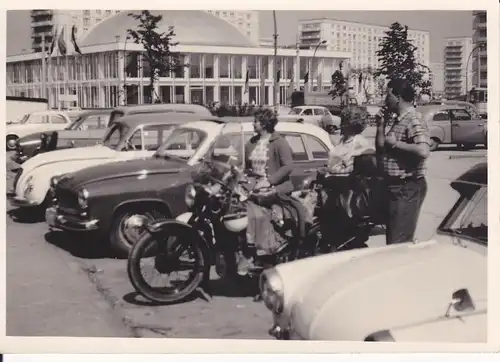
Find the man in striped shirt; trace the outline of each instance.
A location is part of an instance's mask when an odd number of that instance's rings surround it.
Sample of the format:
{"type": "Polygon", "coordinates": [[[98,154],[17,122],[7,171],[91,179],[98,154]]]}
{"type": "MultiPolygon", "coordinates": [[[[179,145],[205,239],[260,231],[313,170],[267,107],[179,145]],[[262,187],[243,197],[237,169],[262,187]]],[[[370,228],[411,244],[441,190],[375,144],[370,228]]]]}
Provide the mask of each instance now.
{"type": "Polygon", "coordinates": [[[430,140],[427,126],[416,111],[413,105],[415,98],[415,91],[406,80],[391,80],[388,84],[384,110],[377,115],[376,147],[381,168],[387,186],[388,206],[386,238],[387,244],[403,243],[413,240],[422,204],[427,193],[426,170],[426,161],[430,152],[430,140]],[[390,115],[395,113],[397,117],[392,120],[390,115]]]}

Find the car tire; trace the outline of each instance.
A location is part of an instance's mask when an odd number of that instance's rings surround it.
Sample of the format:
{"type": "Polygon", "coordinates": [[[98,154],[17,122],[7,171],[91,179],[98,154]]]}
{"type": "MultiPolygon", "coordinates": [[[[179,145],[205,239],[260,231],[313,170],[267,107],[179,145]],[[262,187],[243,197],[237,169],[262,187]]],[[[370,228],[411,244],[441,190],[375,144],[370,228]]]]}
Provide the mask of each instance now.
{"type": "Polygon", "coordinates": [[[119,258],[127,258],[134,242],[140,239],[142,234],[137,234],[137,231],[127,230],[126,222],[133,216],[143,217],[149,221],[167,219],[168,215],[163,211],[153,209],[151,206],[147,206],[131,205],[120,210],[114,215],[111,227],[109,241],[113,256],[119,258]],[[137,235],[134,238],[134,231],[137,235]]]}
{"type": "Polygon", "coordinates": [[[430,151],[432,152],[437,150],[441,142],[438,138],[434,137],[432,137],[431,140],[430,151]]]}
{"type": "Polygon", "coordinates": [[[12,151],[16,149],[16,141],[20,138],[15,135],[10,135],[6,137],[6,145],[7,151],[12,151]]]}

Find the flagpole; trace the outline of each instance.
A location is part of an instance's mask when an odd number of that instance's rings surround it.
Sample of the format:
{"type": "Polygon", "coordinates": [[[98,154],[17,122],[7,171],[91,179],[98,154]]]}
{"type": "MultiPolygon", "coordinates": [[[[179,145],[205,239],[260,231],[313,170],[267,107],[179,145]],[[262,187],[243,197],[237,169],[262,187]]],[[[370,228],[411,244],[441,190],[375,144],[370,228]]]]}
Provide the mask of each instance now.
{"type": "Polygon", "coordinates": [[[274,36],[273,34],[274,40],[274,57],[273,61],[274,79],[274,92],[273,96],[274,100],[274,106],[276,113],[278,109],[279,99],[279,85],[277,77],[277,40],[278,36],[277,31],[276,12],[277,11],[273,10],[274,36]]]}
{"type": "Polygon", "coordinates": [[[42,69],[41,90],[41,94],[42,98],[46,98],[46,80],[47,76],[46,61],[45,41],[45,35],[46,34],[42,33],[42,69]]]}

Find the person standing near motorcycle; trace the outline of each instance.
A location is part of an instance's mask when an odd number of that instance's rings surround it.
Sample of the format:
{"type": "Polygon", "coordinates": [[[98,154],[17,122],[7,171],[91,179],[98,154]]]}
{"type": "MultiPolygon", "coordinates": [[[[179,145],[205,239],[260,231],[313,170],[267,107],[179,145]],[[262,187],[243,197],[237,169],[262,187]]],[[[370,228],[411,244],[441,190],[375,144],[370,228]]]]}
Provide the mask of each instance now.
{"type": "Polygon", "coordinates": [[[422,204],[427,193],[426,170],[426,161],[430,152],[430,139],[427,126],[416,111],[413,104],[416,96],[415,91],[407,80],[391,80],[388,84],[385,105],[377,116],[376,148],[383,177],[387,187],[387,201],[388,209],[386,231],[386,244],[393,244],[413,241],[422,204]],[[396,113],[397,117],[391,120],[391,115],[396,113]],[[386,129],[391,121],[390,128],[386,135],[386,129]]]}
{"type": "MultiPolygon", "coordinates": [[[[245,146],[245,166],[252,184],[254,184],[253,191],[264,190],[272,188],[275,194],[290,194],[293,190],[293,185],[290,179],[293,165],[291,148],[285,138],[275,132],[275,127],[278,121],[277,116],[272,109],[260,109],[254,115],[254,129],[257,134],[245,146]]],[[[245,274],[254,267],[253,260],[255,253],[260,255],[272,253],[280,244],[279,236],[274,229],[271,220],[271,210],[267,207],[248,201],[247,211],[248,217],[247,242],[249,247],[247,253],[240,253],[238,260],[238,274],[245,274]]]]}

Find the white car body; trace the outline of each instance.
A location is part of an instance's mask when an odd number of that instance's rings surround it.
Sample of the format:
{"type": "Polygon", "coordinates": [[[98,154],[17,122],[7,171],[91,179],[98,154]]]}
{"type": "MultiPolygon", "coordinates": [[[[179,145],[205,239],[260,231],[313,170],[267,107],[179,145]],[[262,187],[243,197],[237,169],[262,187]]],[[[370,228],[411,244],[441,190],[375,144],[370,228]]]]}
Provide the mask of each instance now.
{"type": "Polygon", "coordinates": [[[72,122],[69,116],[64,112],[49,110],[47,111],[42,111],[29,114],[29,118],[36,118],[36,123],[32,123],[28,122],[23,124],[23,123],[8,124],[6,127],[6,137],[13,136],[17,138],[20,138],[36,132],[46,132],[62,130],[69,126],[72,122]]]}
{"type": "MultiPolygon", "coordinates": [[[[468,208],[473,203],[466,197],[461,197],[446,216],[433,239],[424,242],[408,243],[372,248],[364,248],[312,257],[279,265],[264,272],[261,281],[261,290],[273,291],[269,295],[282,297],[281,311],[275,309],[269,298],[263,296],[268,308],[273,310],[274,331],[279,339],[290,339],[346,341],[427,342],[486,343],[487,336],[487,225],[486,230],[486,244],[471,236],[475,227],[480,229],[482,235],[487,217],[487,186],[472,178],[464,179],[463,188],[477,187],[476,181],[481,184],[472,199],[481,199],[472,211],[468,208]],[[458,298],[455,293],[466,289],[474,307],[461,309],[452,307],[458,298]],[[288,333],[289,337],[282,337],[283,330],[288,333]]],[[[481,177],[486,178],[486,170],[481,177]]]]}
{"type": "Polygon", "coordinates": [[[302,122],[308,124],[313,124],[323,128],[328,120],[331,120],[332,123],[337,129],[340,128],[340,124],[341,120],[339,116],[332,115],[328,109],[322,106],[311,106],[306,105],[302,106],[297,106],[292,109],[288,115],[278,116],[279,120],[286,121],[293,121],[302,122]]]}

